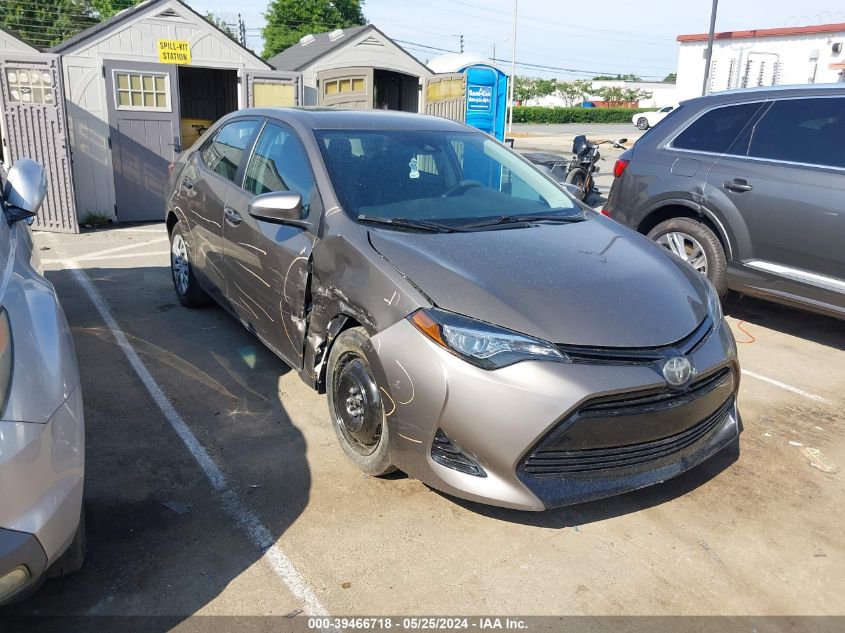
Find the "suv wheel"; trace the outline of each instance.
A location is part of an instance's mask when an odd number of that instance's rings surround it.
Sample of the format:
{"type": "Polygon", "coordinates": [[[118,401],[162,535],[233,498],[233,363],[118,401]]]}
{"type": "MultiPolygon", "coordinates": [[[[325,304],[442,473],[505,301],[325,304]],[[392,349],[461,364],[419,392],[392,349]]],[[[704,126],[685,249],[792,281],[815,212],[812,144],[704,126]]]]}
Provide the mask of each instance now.
{"type": "Polygon", "coordinates": [[[723,296],[727,291],[727,262],[725,252],[718,238],[712,230],[701,222],[688,218],[674,218],[660,223],[649,232],[647,236],[686,262],[699,272],[707,276],[715,287],[719,295],[723,296]]]}

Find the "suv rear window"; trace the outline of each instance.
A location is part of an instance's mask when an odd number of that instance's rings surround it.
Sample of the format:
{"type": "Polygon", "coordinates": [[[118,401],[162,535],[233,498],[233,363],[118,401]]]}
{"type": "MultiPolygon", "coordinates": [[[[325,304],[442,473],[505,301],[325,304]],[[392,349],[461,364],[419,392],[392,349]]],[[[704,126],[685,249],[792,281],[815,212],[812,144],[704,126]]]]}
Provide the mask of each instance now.
{"type": "Polygon", "coordinates": [[[676,137],[672,144],[674,148],[723,154],[728,152],[743,130],[761,107],[761,103],[749,103],[715,108],[705,113],[701,116],[676,137]]]}
{"type": "Polygon", "coordinates": [[[752,157],[845,168],[845,101],[845,97],[826,98],[790,99],[775,102],[754,127],[748,154],[752,157]]]}

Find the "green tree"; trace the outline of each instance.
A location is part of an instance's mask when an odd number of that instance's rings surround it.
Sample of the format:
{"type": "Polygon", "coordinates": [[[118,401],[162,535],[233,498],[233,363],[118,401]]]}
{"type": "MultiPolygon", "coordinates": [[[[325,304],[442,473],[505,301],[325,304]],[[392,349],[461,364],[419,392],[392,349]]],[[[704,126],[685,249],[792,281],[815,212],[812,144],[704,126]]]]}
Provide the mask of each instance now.
{"type": "Polygon", "coordinates": [[[596,89],[595,93],[607,102],[611,104],[620,104],[632,102],[637,102],[644,99],[648,99],[652,97],[652,93],[647,91],[638,89],[626,88],[619,86],[609,86],[596,89]]]}
{"type": "Polygon", "coordinates": [[[96,14],[101,20],[107,19],[119,12],[137,4],[142,0],[88,0],[92,13],[96,14]]]}
{"type": "Polygon", "coordinates": [[[563,100],[566,106],[571,107],[579,104],[594,92],[591,81],[583,80],[576,80],[569,82],[558,82],[555,94],[563,100]]]}
{"type": "Polygon", "coordinates": [[[227,22],[221,17],[212,12],[208,11],[204,17],[211,24],[231,38],[232,40],[237,41],[237,38],[235,33],[227,22]]]}
{"type": "Polygon", "coordinates": [[[616,76],[608,75],[600,75],[593,78],[594,81],[604,80],[623,81],[638,81],[641,79],[634,74],[631,73],[627,74],[617,74],[616,76]]]}
{"type": "Polygon", "coordinates": [[[113,15],[117,12],[136,4],[140,0],[0,0],[0,26],[33,46],[40,48],[48,48],[113,15]]]}
{"type": "Polygon", "coordinates": [[[266,24],[263,30],[264,45],[263,57],[268,58],[297,43],[304,35],[320,33],[337,29],[367,24],[362,11],[363,0],[272,0],[265,14],[266,24]]]}
{"type": "Polygon", "coordinates": [[[663,80],[663,82],[670,83],[676,83],[677,79],[677,74],[675,73],[669,73],[663,80]]]}
{"type": "Polygon", "coordinates": [[[521,103],[528,101],[537,97],[537,79],[535,78],[522,76],[516,76],[514,82],[514,99],[521,103]]]}

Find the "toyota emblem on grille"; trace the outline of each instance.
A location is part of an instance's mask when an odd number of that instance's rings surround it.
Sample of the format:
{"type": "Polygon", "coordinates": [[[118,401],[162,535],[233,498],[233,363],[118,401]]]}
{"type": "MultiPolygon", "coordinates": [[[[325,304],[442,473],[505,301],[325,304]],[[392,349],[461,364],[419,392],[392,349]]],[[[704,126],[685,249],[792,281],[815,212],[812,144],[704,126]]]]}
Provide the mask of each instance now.
{"type": "Polygon", "coordinates": [[[694,372],[692,364],[689,359],[683,356],[676,356],[667,360],[664,365],[662,372],[667,382],[674,387],[680,387],[686,384],[690,379],[694,372]]]}

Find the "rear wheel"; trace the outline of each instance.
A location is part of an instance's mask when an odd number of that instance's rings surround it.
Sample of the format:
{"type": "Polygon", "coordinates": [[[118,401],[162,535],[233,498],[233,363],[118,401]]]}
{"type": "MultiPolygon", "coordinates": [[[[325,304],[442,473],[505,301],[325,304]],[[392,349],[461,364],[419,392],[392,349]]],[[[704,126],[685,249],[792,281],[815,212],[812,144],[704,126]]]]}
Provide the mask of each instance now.
{"type": "Polygon", "coordinates": [[[649,125],[648,121],[646,117],[639,117],[636,124],[637,128],[644,131],[648,129],[649,125]]]}
{"type": "Polygon", "coordinates": [[[727,291],[727,262],[725,252],[718,238],[712,230],[701,222],[688,218],[674,218],[660,223],[649,232],[648,236],[659,244],[685,261],[696,270],[710,279],[720,296],[724,296],[727,291]]]}
{"type": "Polygon", "coordinates": [[[208,304],[210,299],[206,292],[200,287],[194,275],[192,266],[189,260],[187,243],[183,232],[181,223],[176,223],[171,233],[171,272],[175,290],[180,303],[187,307],[200,307],[208,304]]]}
{"type": "Polygon", "coordinates": [[[366,332],[362,327],[348,329],[340,334],[333,345],[329,357],[327,371],[327,396],[332,423],[339,442],[346,455],[366,473],[375,476],[385,475],[396,470],[390,457],[388,431],[381,392],[363,350],[368,340],[366,332]]]}

